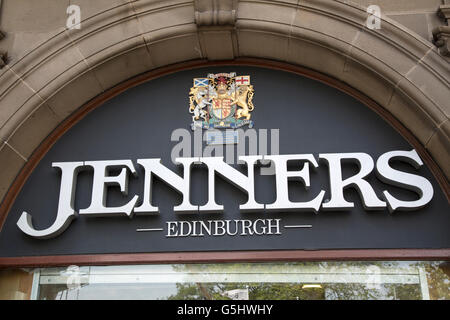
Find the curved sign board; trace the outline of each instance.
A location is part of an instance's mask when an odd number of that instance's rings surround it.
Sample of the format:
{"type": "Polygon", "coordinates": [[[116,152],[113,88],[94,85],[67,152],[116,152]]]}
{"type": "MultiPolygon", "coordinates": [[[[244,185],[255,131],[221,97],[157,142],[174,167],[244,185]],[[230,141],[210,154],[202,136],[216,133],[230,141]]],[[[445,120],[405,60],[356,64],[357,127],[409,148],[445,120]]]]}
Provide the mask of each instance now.
{"type": "Polygon", "coordinates": [[[254,67],[222,67],[183,71],[156,79],[128,90],[91,112],[59,139],[39,163],[17,196],[0,233],[0,257],[88,254],[298,249],[303,250],[339,249],[450,248],[450,218],[448,202],[439,185],[417,152],[390,126],[374,112],[352,97],[319,82],[290,73],[254,67]]]}

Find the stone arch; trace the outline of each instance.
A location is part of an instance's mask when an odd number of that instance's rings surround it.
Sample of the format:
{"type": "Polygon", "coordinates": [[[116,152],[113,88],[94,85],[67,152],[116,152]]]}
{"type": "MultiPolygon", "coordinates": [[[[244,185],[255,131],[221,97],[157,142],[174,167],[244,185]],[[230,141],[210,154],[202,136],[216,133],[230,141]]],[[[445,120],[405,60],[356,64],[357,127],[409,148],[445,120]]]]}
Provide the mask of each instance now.
{"type": "Polygon", "coordinates": [[[167,1],[109,1],[109,8],[84,12],[81,29],[68,30],[63,26],[39,45],[3,68],[0,78],[0,164],[2,168],[0,175],[0,200],[5,195],[23,166],[28,162],[34,151],[59,124],[93,98],[128,79],[145,72],[187,61],[235,60],[250,57],[278,61],[311,69],[347,84],[365,94],[401,123],[431,155],[446,177],[450,178],[449,149],[449,113],[450,109],[449,88],[450,71],[446,60],[440,55],[435,47],[399,24],[383,16],[380,30],[371,30],[366,27],[366,9],[342,0],[289,1],[193,1],[171,0],[167,1]]]}

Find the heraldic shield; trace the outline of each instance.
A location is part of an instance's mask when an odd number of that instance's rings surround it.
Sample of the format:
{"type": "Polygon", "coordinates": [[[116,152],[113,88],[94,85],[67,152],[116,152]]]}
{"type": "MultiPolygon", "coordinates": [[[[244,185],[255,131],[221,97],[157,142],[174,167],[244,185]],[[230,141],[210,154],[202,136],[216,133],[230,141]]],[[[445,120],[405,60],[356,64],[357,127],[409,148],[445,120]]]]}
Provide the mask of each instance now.
{"type": "Polygon", "coordinates": [[[250,76],[236,76],[235,72],[231,73],[208,74],[207,78],[194,78],[193,85],[189,93],[189,111],[192,115],[192,130],[199,128],[207,129],[228,128],[238,128],[247,125],[252,129],[254,121],[250,120],[254,106],[252,101],[254,93],[254,89],[250,82],[250,76]]]}

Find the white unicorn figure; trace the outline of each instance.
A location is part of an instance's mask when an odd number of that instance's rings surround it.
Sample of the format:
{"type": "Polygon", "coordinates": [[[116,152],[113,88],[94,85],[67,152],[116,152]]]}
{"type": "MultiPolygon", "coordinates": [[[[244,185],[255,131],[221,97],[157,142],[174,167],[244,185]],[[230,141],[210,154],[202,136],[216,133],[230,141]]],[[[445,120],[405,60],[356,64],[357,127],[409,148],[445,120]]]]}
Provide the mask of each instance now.
{"type": "Polygon", "coordinates": [[[193,87],[195,88],[191,88],[190,95],[190,107],[189,112],[194,114],[192,118],[193,123],[201,118],[205,120],[206,120],[207,111],[203,110],[206,106],[211,105],[211,100],[208,100],[208,90],[204,87],[193,87]]]}

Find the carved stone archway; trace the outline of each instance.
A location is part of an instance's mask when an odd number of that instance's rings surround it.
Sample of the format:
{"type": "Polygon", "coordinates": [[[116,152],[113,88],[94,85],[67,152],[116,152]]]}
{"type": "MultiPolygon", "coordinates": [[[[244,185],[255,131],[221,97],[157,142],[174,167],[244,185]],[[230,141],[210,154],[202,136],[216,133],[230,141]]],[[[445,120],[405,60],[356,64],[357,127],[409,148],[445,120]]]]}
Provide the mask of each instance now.
{"type": "Polygon", "coordinates": [[[449,136],[450,132],[449,117],[450,109],[449,88],[450,70],[447,62],[433,45],[392,20],[383,16],[380,30],[371,30],[366,27],[366,9],[343,0],[283,1],[184,1],[180,0],[158,1],[124,1],[110,1],[110,8],[85,13],[81,29],[67,30],[64,25],[48,39],[18,60],[4,67],[0,76],[0,186],[0,200],[5,196],[22,167],[28,162],[34,151],[51,132],[70,115],[98,95],[130,78],[142,73],[182,62],[195,61],[231,60],[249,57],[285,62],[292,65],[305,67],[329,76],[351,86],[369,97],[400,122],[426,149],[448,179],[450,175],[449,153],[450,147],[449,136]]]}

